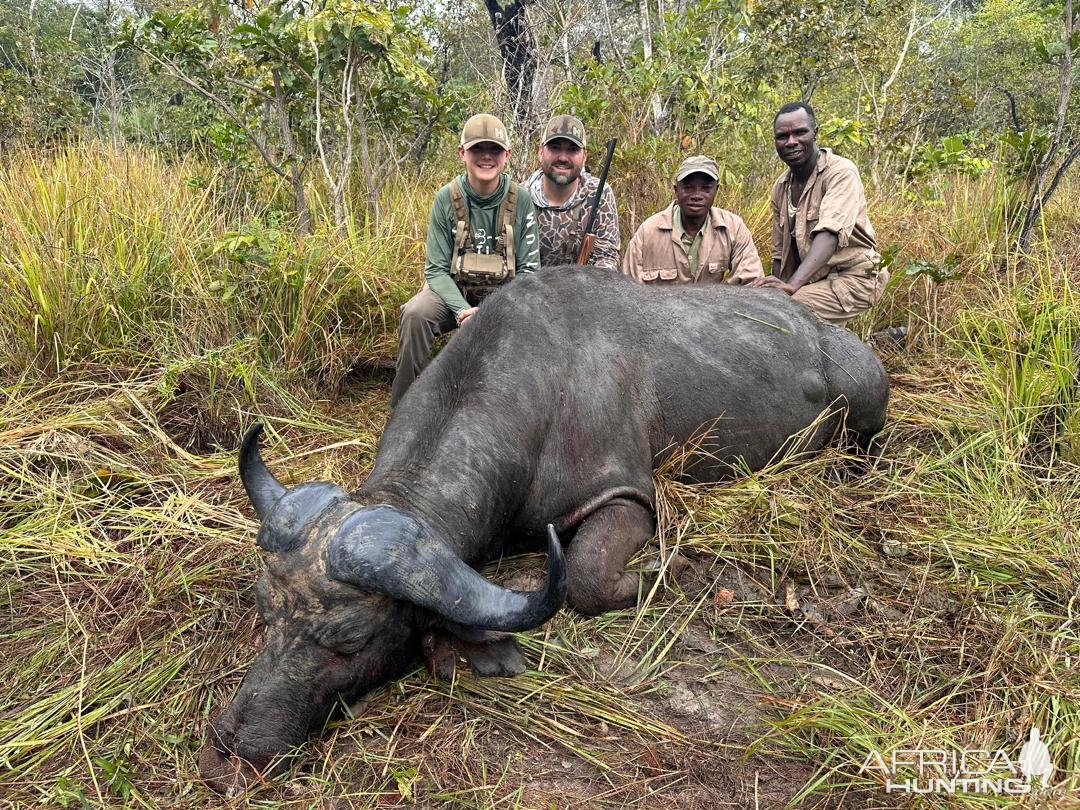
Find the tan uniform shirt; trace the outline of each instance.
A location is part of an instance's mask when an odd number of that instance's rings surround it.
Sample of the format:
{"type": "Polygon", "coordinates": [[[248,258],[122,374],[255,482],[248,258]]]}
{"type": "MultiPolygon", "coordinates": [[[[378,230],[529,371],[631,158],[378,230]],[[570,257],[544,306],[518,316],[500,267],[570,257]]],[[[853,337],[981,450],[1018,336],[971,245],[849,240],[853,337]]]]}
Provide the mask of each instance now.
{"type": "Polygon", "coordinates": [[[701,240],[697,250],[697,268],[692,270],[690,257],[682,239],[682,227],[676,228],[675,215],[678,207],[674,202],[670,207],[650,217],[642,223],[629,243],[623,263],[623,272],[640,282],[670,284],[703,283],[746,284],[763,275],[762,265],[748,228],[738,215],[714,206],[700,233],[701,240]]]}
{"type": "Polygon", "coordinates": [[[779,263],[779,278],[788,281],[799,266],[800,259],[809,253],[813,236],[822,231],[831,231],[838,236],[837,249],[826,265],[810,282],[816,281],[833,271],[870,270],[881,260],[876,248],[876,237],[868,216],[866,197],[857,167],[852,161],[834,154],[830,149],[822,148],[815,169],[805,186],[801,200],[790,200],[798,208],[795,217],[795,241],[798,253],[793,249],[788,207],[791,172],[786,170],[774,184],[771,195],[772,217],[772,260],[779,263]]]}

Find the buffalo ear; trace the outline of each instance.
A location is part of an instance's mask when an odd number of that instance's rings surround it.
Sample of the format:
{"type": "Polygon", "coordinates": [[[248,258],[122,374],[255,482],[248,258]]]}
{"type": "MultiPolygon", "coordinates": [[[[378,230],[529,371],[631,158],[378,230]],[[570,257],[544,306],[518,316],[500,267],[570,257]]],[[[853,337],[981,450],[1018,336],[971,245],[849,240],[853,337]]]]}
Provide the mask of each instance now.
{"type": "Polygon", "coordinates": [[[260,520],[265,519],[274,506],[288,490],[276,479],[263,462],[258,447],[258,440],[263,430],[263,423],[255,422],[248,430],[244,437],[239,453],[239,472],[242,482],[260,520]]]}
{"type": "Polygon", "coordinates": [[[549,524],[548,572],[544,588],[535,592],[519,592],[500,587],[489,582],[467,564],[418,517],[392,506],[380,505],[359,510],[347,517],[327,547],[327,572],[332,578],[416,604],[457,625],[472,628],[513,632],[534,628],[544,623],[558,611],[566,597],[567,581],[565,561],[558,537],[549,524]]]}

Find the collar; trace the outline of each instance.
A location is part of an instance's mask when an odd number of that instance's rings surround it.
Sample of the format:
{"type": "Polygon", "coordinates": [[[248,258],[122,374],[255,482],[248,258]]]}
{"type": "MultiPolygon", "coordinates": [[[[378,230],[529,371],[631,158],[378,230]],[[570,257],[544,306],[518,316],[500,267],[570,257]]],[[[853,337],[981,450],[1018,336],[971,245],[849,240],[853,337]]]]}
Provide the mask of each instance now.
{"type": "MultiPolygon", "coordinates": [[[[684,235],[688,235],[682,224],[681,210],[677,203],[674,203],[672,207],[672,239],[682,242],[684,235]]],[[[703,233],[709,224],[708,219],[702,224],[702,228],[694,235],[693,239],[703,238],[703,233]]]]}
{"type": "Polygon", "coordinates": [[[529,178],[526,183],[535,206],[556,210],[566,210],[574,207],[586,200],[595,190],[599,183],[598,179],[583,169],[579,179],[577,188],[566,202],[558,205],[551,203],[546,197],[543,190],[543,172],[538,168],[529,178]]]}
{"type": "Polygon", "coordinates": [[[459,186],[462,193],[470,203],[479,207],[487,207],[501,202],[507,191],[509,186],[509,175],[504,173],[500,176],[500,180],[496,189],[492,194],[485,196],[479,195],[469,184],[467,178],[467,174],[464,173],[459,176],[459,186]]]}
{"type": "MultiPolygon", "coordinates": [[[[826,169],[833,153],[833,149],[829,147],[819,147],[819,155],[813,172],[808,180],[815,177],[826,169]]],[[[787,168],[781,176],[781,182],[785,184],[790,184],[792,177],[791,169],[787,168]]]]}
{"type": "MultiPolygon", "coordinates": [[[[658,229],[662,231],[673,230],[673,238],[677,240],[679,235],[682,231],[681,222],[681,217],[676,231],[676,215],[678,211],[678,203],[673,201],[667,208],[660,212],[657,222],[658,229]]],[[[713,229],[726,228],[726,224],[721,220],[719,208],[714,205],[710,209],[709,217],[702,227],[713,229]]]]}

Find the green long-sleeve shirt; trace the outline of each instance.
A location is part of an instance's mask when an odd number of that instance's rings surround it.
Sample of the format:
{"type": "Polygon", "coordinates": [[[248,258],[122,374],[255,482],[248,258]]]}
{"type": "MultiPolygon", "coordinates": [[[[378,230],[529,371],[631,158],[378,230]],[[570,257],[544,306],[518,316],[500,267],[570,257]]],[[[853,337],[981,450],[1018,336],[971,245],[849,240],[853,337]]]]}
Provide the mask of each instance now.
{"type": "MultiPolygon", "coordinates": [[[[432,208],[426,242],[425,277],[431,289],[440,296],[455,314],[469,307],[450,274],[453,253],[456,222],[450,191],[451,185],[447,184],[436,193],[432,208]]],[[[494,252],[499,208],[509,188],[510,178],[504,175],[496,192],[486,197],[479,196],[468,184],[465,174],[450,182],[459,183],[468,209],[475,252],[494,252]]],[[[519,274],[533,272],[540,268],[539,243],[535,210],[528,190],[524,187],[518,187],[514,227],[515,272],[519,274]]]]}

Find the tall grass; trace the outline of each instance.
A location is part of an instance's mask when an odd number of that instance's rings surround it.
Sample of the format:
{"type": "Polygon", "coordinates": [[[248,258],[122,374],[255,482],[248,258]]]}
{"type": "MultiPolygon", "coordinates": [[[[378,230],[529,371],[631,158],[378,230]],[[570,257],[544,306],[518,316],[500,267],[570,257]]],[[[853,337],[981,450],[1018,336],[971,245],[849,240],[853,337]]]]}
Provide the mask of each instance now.
{"type": "Polygon", "coordinates": [[[202,356],[253,341],[254,359],[275,373],[335,379],[359,356],[385,350],[386,319],[414,283],[402,271],[421,262],[419,247],[426,214],[418,219],[413,195],[401,191],[378,237],[352,228],[296,239],[288,225],[288,215],[274,210],[271,203],[239,203],[225,186],[226,176],[193,159],[169,161],[150,151],[75,145],[46,154],[21,151],[0,168],[0,240],[0,283],[8,293],[0,316],[0,341],[6,362],[17,368],[31,365],[57,374],[77,363],[96,362],[133,366],[202,356]]]}
{"type": "MultiPolygon", "coordinates": [[[[258,789],[236,806],[666,807],[897,806],[906,802],[860,768],[870,750],[1002,748],[1015,755],[1032,724],[1051,739],[1058,798],[1080,791],[1080,477],[1074,346],[1080,325],[1075,248],[1059,235],[1078,232],[1077,190],[1065,189],[1048,215],[1048,237],[1039,255],[1019,264],[1000,225],[1007,186],[993,175],[943,184],[933,196],[870,197],[880,242],[898,247],[889,296],[854,326],[865,335],[878,323],[912,323],[914,341],[883,354],[893,387],[883,460],[871,469],[836,449],[796,465],[779,464],[722,487],[691,487],[660,477],[660,535],[635,564],[661,575],[639,609],[586,619],[566,611],[522,640],[531,671],[518,679],[435,683],[421,669],[367,697],[316,737],[287,775],[258,789]],[[957,275],[944,283],[903,272],[909,262],[938,262],[956,253],[957,275]]],[[[48,154],[19,153],[0,168],[0,610],[0,807],[61,806],[220,807],[198,778],[194,755],[208,723],[234,691],[259,639],[252,585],[262,567],[253,542],[255,523],[235,474],[234,444],[241,424],[258,414],[271,425],[266,457],[286,482],[328,478],[354,489],[370,467],[385,418],[386,386],[374,380],[338,384],[356,357],[390,351],[397,304],[418,287],[428,201],[443,177],[391,181],[379,220],[297,240],[267,187],[262,205],[232,192],[208,165],[82,145],[48,154]]],[[[768,259],[768,188],[732,190],[723,203],[744,215],[768,259]]],[[[1008,797],[929,796],[922,806],[1009,806],[1008,797]]],[[[529,557],[488,572],[505,582],[542,566],[529,557]]]]}

